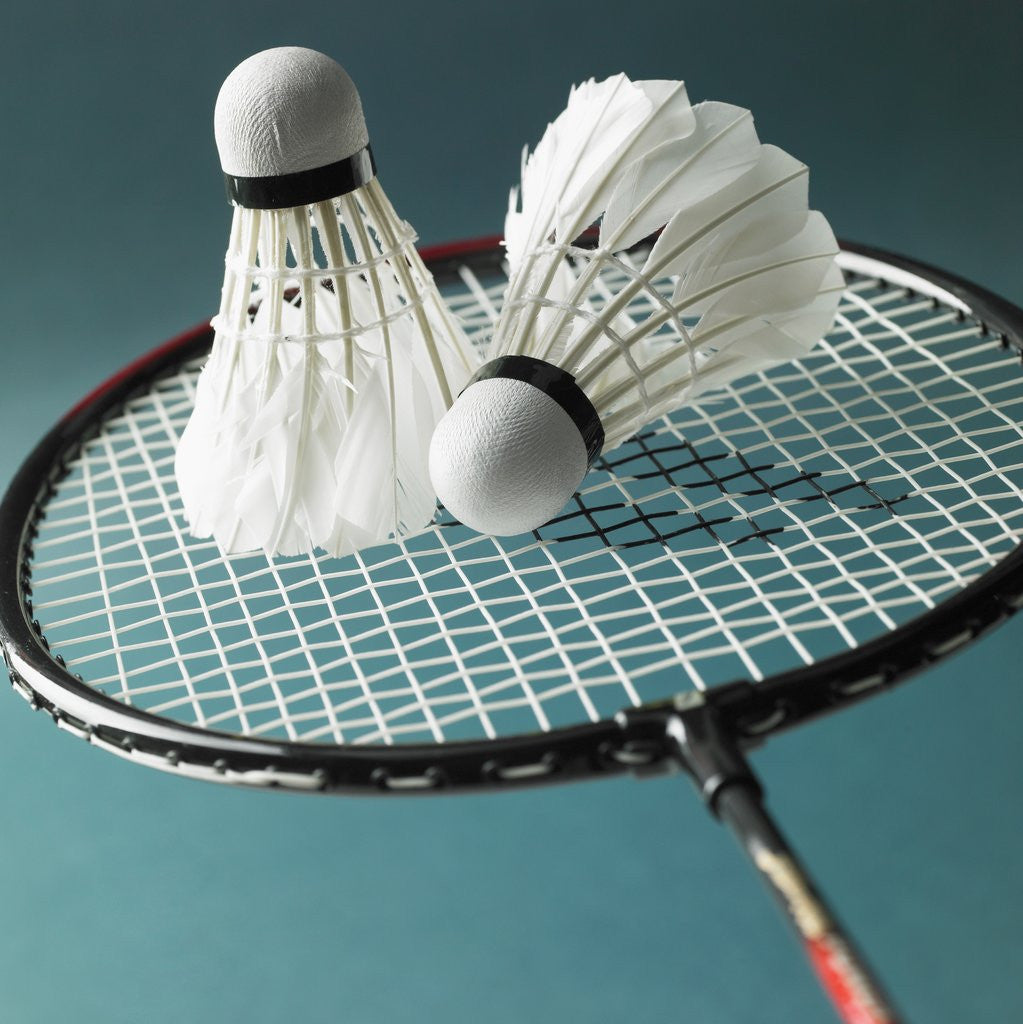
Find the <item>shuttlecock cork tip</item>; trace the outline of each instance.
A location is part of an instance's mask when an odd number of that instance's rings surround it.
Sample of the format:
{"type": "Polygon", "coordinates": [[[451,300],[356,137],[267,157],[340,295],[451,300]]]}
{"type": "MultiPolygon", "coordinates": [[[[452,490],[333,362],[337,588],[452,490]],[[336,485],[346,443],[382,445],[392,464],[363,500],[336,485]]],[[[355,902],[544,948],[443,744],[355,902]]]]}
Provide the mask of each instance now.
{"type": "Polygon", "coordinates": [[[522,357],[506,357],[484,367],[451,406],[434,431],[429,454],[430,477],[440,501],[460,522],[481,533],[500,537],[521,534],[540,528],[562,511],[580,485],[604,438],[595,412],[569,374],[539,360],[522,357]]]}
{"type": "Polygon", "coordinates": [[[214,116],[215,136],[230,200],[237,205],[267,209],[304,205],[345,194],[366,183],[374,174],[366,126],[358,90],[344,69],[327,55],[302,47],[279,47],[259,52],[239,64],[224,82],[217,99],[214,116]]]}

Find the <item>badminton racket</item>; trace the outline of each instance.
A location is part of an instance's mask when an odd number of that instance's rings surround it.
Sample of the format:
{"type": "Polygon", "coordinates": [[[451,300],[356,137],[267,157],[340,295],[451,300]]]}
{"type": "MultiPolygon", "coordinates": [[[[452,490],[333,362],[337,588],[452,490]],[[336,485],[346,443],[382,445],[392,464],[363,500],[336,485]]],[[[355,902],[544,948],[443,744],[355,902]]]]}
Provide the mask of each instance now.
{"type": "MultiPolygon", "coordinates": [[[[596,462],[569,509],[532,535],[499,539],[475,535],[443,510],[425,533],[341,558],[231,555],[189,535],[174,480],[174,450],[193,406],[196,380],[213,335],[204,324],[139,359],[77,404],[30,453],[0,505],[0,641],[14,689],[62,728],[128,760],[185,776],[236,785],[331,793],[426,794],[515,787],[631,772],[687,771],[712,812],[729,825],[788,915],[841,1019],[859,1024],[896,1021],[896,1012],[769,815],[745,754],[775,734],[879,693],[968,644],[1023,605],[1023,312],[953,275],[889,254],[846,245],[839,259],[848,281],[833,330],[806,358],[736,382],[655,423],[596,462]]],[[[427,250],[428,267],[476,345],[486,343],[499,309],[507,277],[496,238],[427,250]]],[[[643,258],[642,248],[598,278],[598,307],[643,258]]],[[[645,294],[626,313],[641,317],[658,298],[645,294]]]]}

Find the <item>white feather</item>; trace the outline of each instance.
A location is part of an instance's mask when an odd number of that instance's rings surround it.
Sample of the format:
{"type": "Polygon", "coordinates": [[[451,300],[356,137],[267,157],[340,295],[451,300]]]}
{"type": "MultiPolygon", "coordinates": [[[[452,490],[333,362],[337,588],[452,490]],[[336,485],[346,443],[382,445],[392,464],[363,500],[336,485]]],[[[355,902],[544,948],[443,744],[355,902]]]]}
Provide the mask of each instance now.
{"type": "MultiPolygon", "coordinates": [[[[410,317],[403,317],[369,333],[362,343],[369,356],[359,377],[358,395],[343,445],[338,449],[336,466],[337,492],[333,503],[343,525],[354,527],[358,534],[380,540],[389,535],[405,536],[419,531],[431,522],[437,503],[429,478],[427,459],[429,440],[448,403],[431,368],[425,335],[410,317]]],[[[460,390],[469,377],[457,347],[441,346],[437,351],[445,379],[460,390]]],[[[441,310],[431,309],[425,313],[430,330],[438,337],[449,337],[441,310]]],[[[368,293],[358,293],[354,304],[357,314],[368,319],[373,308],[368,293]]],[[[335,538],[325,548],[335,554],[343,553],[347,546],[335,538]]]]}
{"type": "Polygon", "coordinates": [[[617,169],[634,159],[639,146],[651,147],[668,135],[662,133],[691,131],[692,116],[682,83],[634,83],[622,74],[601,82],[588,81],[572,89],[566,109],[551,123],[530,156],[524,150],[521,185],[512,194],[505,225],[505,241],[510,267],[517,270],[525,253],[538,247],[553,233],[561,242],[570,242],[602,213],[602,205],[612,190],[617,169]]]}
{"type": "Polygon", "coordinates": [[[706,325],[727,317],[751,318],[785,313],[813,301],[824,276],[833,265],[838,246],[827,220],[817,210],[802,214],[772,214],[750,224],[721,247],[715,262],[706,261],[698,273],[680,278],[671,301],[679,311],[689,313],[697,310],[703,314],[700,323],[692,333],[694,341],[698,340],[706,325]]]}
{"type": "Polygon", "coordinates": [[[333,525],[332,465],[337,447],[343,443],[346,430],[344,411],[344,382],[314,343],[283,343],[278,348],[274,377],[261,405],[253,411],[241,434],[242,444],[251,452],[250,465],[234,502],[235,513],[252,534],[263,539],[261,545],[285,556],[310,552],[333,525]]]}
{"type": "Polygon", "coordinates": [[[443,412],[424,381],[414,360],[403,353],[387,363],[379,360],[363,386],[337,463],[338,491],[335,505],[341,519],[366,534],[379,535],[381,521],[386,522],[390,532],[403,536],[420,530],[431,521],[437,503],[428,476],[428,444],[433,428],[443,412]]]}
{"type": "MultiPolygon", "coordinates": [[[[499,352],[521,352],[524,333],[529,326],[546,338],[545,352],[560,351],[566,339],[566,316],[556,307],[568,298],[568,276],[564,271],[564,249],[603,214],[627,169],[667,142],[691,135],[697,123],[682,82],[656,80],[632,83],[622,74],[598,83],[591,80],[572,90],[565,111],[549,126],[531,155],[524,153],[521,190],[513,190],[504,233],[511,273],[505,304],[518,310],[521,295],[543,293],[544,306],[533,305],[524,319],[517,315],[500,319],[491,348],[499,352]],[[559,248],[546,252],[544,248],[552,240],[559,248]],[[521,194],[521,212],[516,208],[521,194]],[[507,337],[514,327],[514,339],[507,337]]],[[[582,274],[582,284],[572,292],[578,296],[589,284],[589,274],[582,274]]]]}
{"type": "Polygon", "coordinates": [[[693,108],[696,128],[686,135],[663,142],[628,166],[618,181],[602,221],[599,245],[617,251],[630,247],[666,224],[670,218],[715,194],[756,164],[760,148],[750,111],[722,103],[702,103],[693,108]]]}
{"type": "Polygon", "coordinates": [[[187,522],[196,536],[213,537],[225,553],[261,549],[270,554],[293,555],[321,548],[336,555],[422,529],[432,518],[436,503],[428,482],[425,447],[439,418],[479,363],[477,356],[413,248],[414,234],[398,218],[375,180],[353,193],[309,210],[237,211],[213,351],[199,379],[194,411],[178,446],[176,470],[187,522]],[[316,239],[327,255],[328,270],[319,270],[314,259],[316,239]]]}
{"type": "Polygon", "coordinates": [[[683,205],[671,216],[651,250],[644,266],[644,273],[659,276],[672,276],[692,272],[702,259],[709,262],[719,262],[722,242],[735,236],[751,223],[763,220],[765,213],[791,212],[805,215],[808,205],[808,170],[806,166],[771,144],[758,147],[755,161],[744,174],[723,185],[718,191],[706,194],[697,201],[683,205]]]}

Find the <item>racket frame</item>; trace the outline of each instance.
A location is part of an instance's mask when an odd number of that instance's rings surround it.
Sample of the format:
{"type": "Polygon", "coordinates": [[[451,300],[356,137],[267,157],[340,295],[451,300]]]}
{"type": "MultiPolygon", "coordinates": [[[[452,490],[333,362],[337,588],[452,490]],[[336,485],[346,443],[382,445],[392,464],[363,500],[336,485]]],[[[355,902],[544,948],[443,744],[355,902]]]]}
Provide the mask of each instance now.
{"type": "MultiPolygon", "coordinates": [[[[441,744],[347,745],[305,743],[246,737],[176,723],[119,702],[85,685],[50,649],[31,607],[31,562],[39,518],[66,470],[66,462],[110,412],[146,389],[155,377],[207,351],[214,332],[203,323],[133,362],[77,403],[39,443],[15,475],[0,506],[0,536],[19,540],[0,549],[0,646],[15,690],[62,727],[105,749],[153,767],[220,782],[333,793],[438,793],[473,788],[508,788],[621,773],[678,769],[680,754],[667,733],[680,710],[711,709],[720,727],[747,751],[772,734],[883,692],[963,647],[1023,607],[1023,544],[978,579],[924,614],[859,647],[756,683],[741,680],[704,691],[686,691],[675,700],[626,710],[613,719],[537,733],[441,744]]],[[[962,278],[911,259],[844,242],[855,272],[897,270],[901,286],[952,305],[1023,354],[1023,310],[962,278]]],[[[422,254],[439,284],[457,280],[459,266],[468,261],[477,271],[498,270],[504,256],[495,237],[425,249],[422,254]]]]}

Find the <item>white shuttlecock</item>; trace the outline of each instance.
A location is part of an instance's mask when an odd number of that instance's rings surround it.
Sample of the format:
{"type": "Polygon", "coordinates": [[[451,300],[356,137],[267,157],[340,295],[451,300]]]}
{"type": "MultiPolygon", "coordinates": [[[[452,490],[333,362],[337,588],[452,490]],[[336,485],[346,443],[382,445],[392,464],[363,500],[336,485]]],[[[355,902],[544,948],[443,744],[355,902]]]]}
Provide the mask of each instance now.
{"type": "Polygon", "coordinates": [[[524,153],[521,188],[513,191],[504,234],[511,277],[486,362],[440,422],[430,448],[430,475],[442,501],[460,521],[485,534],[508,535],[537,529],[564,508],[599,452],[614,448],[646,424],[710,388],[807,352],[832,324],[842,286],[834,235],[822,214],[807,210],[807,167],[775,147],[760,145],[749,110],[711,101],[691,107],[681,81],[631,81],[623,74],[602,82],[589,81],[571,91],[567,108],[549,127],[531,155],[524,153]],[[619,254],[659,230],[660,234],[640,267],[619,254]],[[596,249],[576,248],[572,243],[600,218],[596,249]],[[600,274],[610,269],[626,279],[610,296],[600,274]],[[668,300],[653,282],[675,279],[668,300]]]}
{"type": "Polygon", "coordinates": [[[288,555],[323,549],[335,555],[421,529],[431,521],[436,503],[428,472],[428,443],[435,424],[479,364],[471,344],[445,305],[415,249],[415,232],[398,217],[377,181],[359,95],[346,72],[330,58],[310,49],[287,47],[263,51],[240,64],[225,81],[216,103],[215,134],[234,214],[213,349],[198,381],[194,410],[177,450],[176,472],[187,521],[196,536],[213,537],[225,553],[255,550],[288,555]]]}

